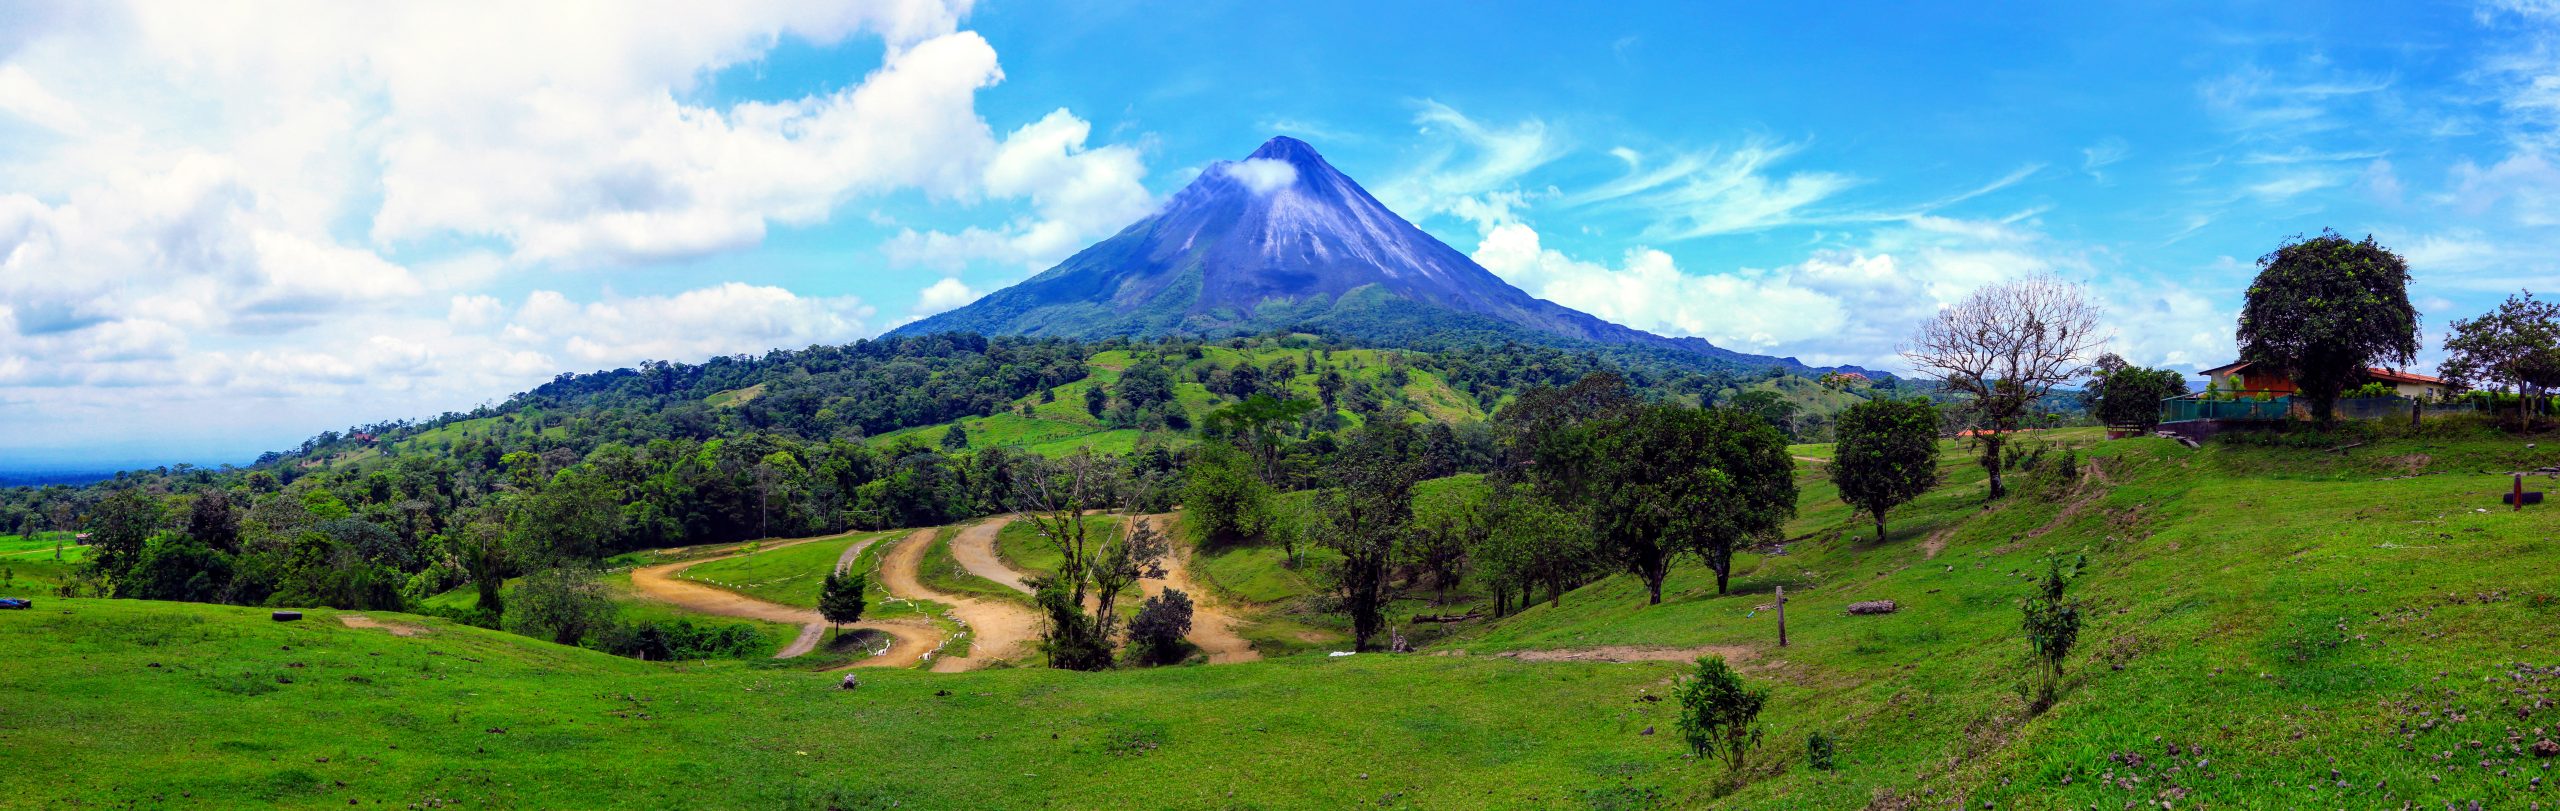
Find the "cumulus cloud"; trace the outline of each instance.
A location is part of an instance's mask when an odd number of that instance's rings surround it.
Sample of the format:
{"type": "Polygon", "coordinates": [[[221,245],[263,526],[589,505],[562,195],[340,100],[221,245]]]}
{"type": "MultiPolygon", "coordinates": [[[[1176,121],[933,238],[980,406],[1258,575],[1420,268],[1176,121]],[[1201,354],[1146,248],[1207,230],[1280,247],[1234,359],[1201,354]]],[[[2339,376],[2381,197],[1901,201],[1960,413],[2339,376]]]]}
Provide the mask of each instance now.
{"type": "Polygon", "coordinates": [[[972,228],[957,232],[905,230],[885,247],[893,262],[955,270],[973,261],[993,261],[1035,269],[1052,265],[1074,251],[1147,215],[1157,204],[1142,184],[1145,169],[1136,149],[1119,145],[1087,147],[1091,124],[1061,109],[1009,134],[986,164],[981,178],[985,194],[993,198],[1030,201],[1033,212],[999,228],[972,228]]]}
{"type": "Polygon", "coordinates": [[[974,301],[984,294],[955,278],[944,278],[925,288],[920,294],[919,301],[911,313],[915,316],[930,315],[958,308],[974,301]]]}
{"type": "MultiPolygon", "coordinates": [[[[1577,259],[1545,244],[1529,224],[1511,221],[1491,228],[1472,255],[1479,263],[1534,295],[1657,334],[1703,338],[1724,348],[1793,357],[1818,365],[1854,364],[1891,370],[1906,368],[1897,352],[1919,324],[1982,286],[2048,272],[2086,280],[2122,333],[2117,349],[2138,362],[2192,369],[2228,361],[2239,291],[2156,285],[2097,271],[2091,256],[2018,223],[1919,216],[1876,232],[1861,246],[1818,250],[1800,261],[1772,269],[1737,268],[1708,271],[1684,268],[1666,251],[1641,246],[1628,250],[1614,264],[1577,259]]],[[[2208,277],[2247,279],[2218,269],[2208,277]]]]}
{"type": "Polygon", "coordinates": [[[649,359],[692,358],[848,341],[868,334],[875,309],[856,298],[806,298],[777,287],[731,283],[665,296],[613,297],[580,305],[553,290],[532,293],[503,334],[522,351],[555,349],[578,362],[610,367],[649,359]]]}
{"type": "MultiPolygon", "coordinates": [[[[1090,124],[1062,109],[1003,134],[978,114],[976,94],[1005,78],[993,47],[961,25],[969,0],[680,2],[368,5],[285,3],[34,4],[0,20],[0,160],[0,383],[48,389],[43,397],[0,403],[0,448],[124,434],[139,423],[213,434],[253,426],[262,446],[348,419],[411,415],[485,399],[565,370],[849,340],[876,330],[873,308],[854,298],[801,297],[779,287],[718,283],[664,295],[532,293],[547,272],[650,266],[758,245],[772,228],[819,224],[854,200],[914,194],[934,204],[1026,203],[1030,213],[994,228],[931,235],[968,246],[946,254],[1029,263],[1126,224],[1152,207],[1136,147],[1092,142],[1090,124]],[[785,40],[822,48],[877,41],[877,68],[816,92],[726,100],[712,83],[723,71],[760,60],[785,40]]],[[[929,291],[935,303],[974,293],[964,286],[929,291]]]]}
{"type": "Polygon", "coordinates": [[[1266,195],[1294,184],[1298,178],[1295,166],[1285,161],[1271,159],[1255,158],[1237,162],[1221,164],[1220,171],[1241,183],[1256,194],[1266,195]]]}

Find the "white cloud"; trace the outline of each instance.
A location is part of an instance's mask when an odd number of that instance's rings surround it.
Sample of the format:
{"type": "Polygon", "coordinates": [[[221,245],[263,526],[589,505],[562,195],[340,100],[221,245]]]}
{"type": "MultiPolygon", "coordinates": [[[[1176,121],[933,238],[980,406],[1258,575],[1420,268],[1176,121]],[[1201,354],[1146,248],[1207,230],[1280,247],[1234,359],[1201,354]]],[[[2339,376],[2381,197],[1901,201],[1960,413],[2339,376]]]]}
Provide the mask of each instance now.
{"type": "Polygon", "coordinates": [[[1222,164],[1220,170],[1244,185],[1256,194],[1265,195],[1294,184],[1297,179],[1297,171],[1293,164],[1281,160],[1256,158],[1242,161],[1222,164]]]}
{"type": "Polygon", "coordinates": [[[904,231],[884,248],[894,262],[955,270],[972,261],[994,261],[1035,269],[1050,266],[1078,249],[1149,214],[1157,204],[1141,183],[1146,171],[1136,149],[1126,146],[1087,147],[1091,124],[1061,109],[1008,135],[985,166],[982,179],[986,196],[1031,201],[1032,212],[1001,228],[970,228],[957,233],[904,231]]]}
{"type": "Polygon", "coordinates": [[[2082,150],[2083,158],[2083,172],[2100,181],[2105,179],[2100,170],[2123,160],[2129,154],[2130,145],[2120,137],[2111,136],[2082,150]]]}
{"type": "Polygon", "coordinates": [[[1778,176],[1772,167],[1803,148],[1803,144],[1784,144],[1755,139],[1736,147],[1674,154],[1653,164],[1623,154],[1629,170],[1619,178],[1566,198],[1572,203],[1623,206],[1649,215],[1653,219],[1644,232],[1649,239],[1674,240],[1761,230],[1825,219],[1811,213],[1811,208],[1858,182],[1846,174],[1820,171],[1803,171],[1778,176]]]}
{"type": "Polygon", "coordinates": [[[1517,184],[1523,177],[1565,155],[1569,147],[1540,120],[1528,119],[1507,126],[1482,123],[1441,102],[1425,101],[1414,120],[1422,135],[1432,142],[1426,154],[1402,174],[1372,188],[1381,201],[1407,218],[1416,221],[1442,213],[1454,213],[1493,194],[1518,194],[1517,184]]]}
{"type": "Polygon", "coordinates": [[[609,298],[578,306],[556,291],[538,291],[530,295],[506,333],[510,341],[537,349],[556,349],[582,363],[610,366],[630,364],[649,359],[679,359],[844,342],[870,334],[875,309],[856,298],[803,298],[781,288],[733,282],[674,295],[609,298]]]}
{"type": "Polygon", "coordinates": [[[476,329],[494,324],[503,314],[503,306],[495,296],[483,295],[461,295],[452,297],[447,320],[459,329],[476,329]]]}
{"type": "Polygon", "coordinates": [[[1005,78],[992,46],[960,25],[970,0],[680,2],[372,5],[285,3],[36,4],[0,19],[0,129],[20,136],[0,143],[0,380],[44,395],[1,405],[0,448],[166,433],[257,435],[259,445],[351,419],[405,416],[491,398],[564,370],[560,363],[604,365],[850,340],[875,331],[873,308],[854,298],[801,297],[778,287],[713,283],[673,295],[582,298],[523,290],[550,269],[656,263],[753,246],[772,228],[822,222],[851,201],[905,193],[945,202],[1027,201],[1031,214],[995,229],[964,232],[1009,262],[1058,255],[1151,209],[1138,148],[1091,142],[1090,124],[1061,109],[1002,136],[977,111],[976,94],[1005,78]],[[754,63],[785,41],[823,48],[878,42],[878,68],[809,94],[726,102],[709,83],[724,70],[754,63]]]}
{"type": "Polygon", "coordinates": [[[911,313],[916,316],[924,316],[951,310],[973,302],[985,294],[954,278],[944,278],[925,288],[920,294],[919,301],[911,313]]]}
{"type": "MultiPolygon", "coordinates": [[[[1891,370],[1904,368],[1897,351],[1921,322],[1982,286],[2045,272],[2091,280],[2093,291],[2122,333],[2117,350],[2142,363],[2192,369],[2224,362],[2230,354],[2239,291],[2156,285],[2142,276],[2095,272],[2093,258],[2018,223],[1921,217],[1875,232],[1862,247],[1820,250],[1796,263],[1774,268],[1703,272],[1683,268],[1665,251],[1637,246],[1612,264],[1581,260],[1543,245],[1539,233],[1523,222],[1493,226],[1472,255],[1479,263],[1534,295],[1636,328],[1667,335],[1697,337],[1737,351],[1788,356],[1819,365],[1854,364],[1891,370]]],[[[2246,280],[2245,274],[2218,267],[2201,276],[2246,280]]]]}

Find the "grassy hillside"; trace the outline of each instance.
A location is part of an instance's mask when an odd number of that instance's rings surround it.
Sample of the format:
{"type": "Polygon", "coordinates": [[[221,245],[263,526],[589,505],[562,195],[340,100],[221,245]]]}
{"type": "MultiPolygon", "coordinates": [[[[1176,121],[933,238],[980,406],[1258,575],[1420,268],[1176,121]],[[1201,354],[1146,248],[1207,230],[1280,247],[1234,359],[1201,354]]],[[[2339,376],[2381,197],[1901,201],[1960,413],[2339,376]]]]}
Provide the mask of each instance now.
{"type": "MultiPolygon", "coordinates": [[[[1098,351],[1084,361],[1087,377],[1009,402],[999,413],[884,433],[867,440],[876,448],[912,441],[938,446],[955,424],[964,428],[971,449],[1005,448],[1053,456],[1086,447],[1101,453],[1127,453],[1150,435],[1177,446],[1191,441],[1188,430],[1151,431],[1110,425],[1085,408],[1086,391],[1097,386],[1111,392],[1125,370],[1147,358],[1160,358],[1173,363],[1175,396],[1188,425],[1201,425],[1213,412],[1240,401],[1235,396],[1213,392],[1199,380],[1208,373],[1247,365],[1263,370],[1286,358],[1298,371],[1286,380],[1266,381],[1268,387],[1308,401],[1320,400],[1319,380],[1329,371],[1345,381],[1372,386],[1392,409],[1413,421],[1455,422],[1486,419],[1487,408],[1434,372],[1414,366],[1424,355],[1399,350],[1349,349],[1323,351],[1269,345],[1243,349],[1221,346],[1199,346],[1201,358],[1127,350],[1098,351]],[[1393,384],[1396,368],[1403,367],[1404,384],[1393,384]]],[[[1337,408],[1337,417],[1343,425],[1358,426],[1363,417],[1346,408],[1337,408]]]]}
{"type": "Polygon", "coordinates": [[[281,625],[252,610],[219,606],[79,600],[56,612],[8,616],[21,665],[0,672],[0,726],[17,757],[0,774],[0,795],[27,805],[342,807],[349,806],[512,807],[971,808],[1474,806],[1585,807],[1588,799],[1639,796],[1654,782],[1694,776],[1661,737],[1635,734],[1646,724],[1667,724],[1658,705],[1629,700],[1668,676],[1668,666],[1559,665],[1524,668],[1503,661],[1381,657],[1091,674],[1024,669],[950,675],[903,671],[864,672],[860,691],[834,690],[835,677],[724,665],[652,665],[409,616],[374,616],[426,629],[415,637],[341,625],[336,611],[281,625]]]}
{"type": "MultiPolygon", "coordinates": [[[[834,677],[736,662],[648,665],[422,619],[423,637],[341,626],[325,611],[300,624],[271,624],[257,610],[83,599],[0,615],[16,665],[0,672],[0,738],[44,765],[0,767],[0,795],[37,807],[67,804],[344,806],[347,800],[471,805],[722,805],[783,808],[1097,807],[1736,808],[2230,808],[2523,807],[2547,797],[2554,759],[2531,753],[2537,740],[2560,736],[2560,521],[2549,506],[2514,513],[2493,502],[2511,471],[2560,464],[2560,448],[2446,424],[2418,434],[2287,448],[2140,440],[2099,443],[2088,432],[2050,432],[2040,469],[2015,473],[2016,496],[1985,510],[1966,448],[1945,446],[1946,485],[1893,515],[1886,540],[1836,500],[1815,461],[1801,463],[1802,511],[1782,545],[1742,557],[1730,596],[1694,566],[1676,570],[1658,607],[1627,577],[1608,578],[1504,620],[1462,626],[1418,656],[1284,656],[1262,663],[1082,674],[1026,669],[965,674],[865,673],[862,691],[829,690],[834,677]],[[1742,782],[1684,754],[1662,696],[1682,663],[1537,660],[1691,656],[1721,650],[1773,693],[1760,757],[1742,782]],[[2073,591],[2095,601],[2057,705],[2029,712],[2018,605],[2043,554],[2084,551],[2090,569],[2073,591]],[[1818,730],[1839,741],[1839,771],[1807,768],[1804,737],[1818,730]],[[1775,647],[1774,588],[1787,587],[1790,647],[1775,647]],[[1895,599],[1897,614],[1849,617],[1849,601],[1895,599]]],[[[1250,548],[1203,553],[1200,573],[1224,593],[1320,570],[1248,565],[1250,548]]],[[[1325,621],[1272,585],[1261,634],[1325,621]]]]}

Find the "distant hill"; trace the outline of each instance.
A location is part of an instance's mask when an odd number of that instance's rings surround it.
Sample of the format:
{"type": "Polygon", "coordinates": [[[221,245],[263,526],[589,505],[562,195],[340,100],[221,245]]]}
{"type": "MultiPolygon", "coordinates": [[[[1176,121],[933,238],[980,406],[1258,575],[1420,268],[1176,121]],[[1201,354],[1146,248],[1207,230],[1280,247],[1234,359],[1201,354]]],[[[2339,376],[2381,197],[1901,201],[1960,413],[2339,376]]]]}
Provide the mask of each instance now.
{"type": "Polygon", "coordinates": [[[1213,163],[1159,211],[1036,276],[969,305],[903,326],[892,334],[966,333],[1088,338],[1188,335],[1215,337],[1285,330],[1314,332],[1370,345],[1429,350],[1509,341],[1575,349],[1618,346],[1694,368],[1815,370],[1794,359],[1736,353],[1696,338],[1669,338],[1626,327],[1529,295],[1396,214],[1302,141],[1278,136],[1241,161],[1213,163]]]}

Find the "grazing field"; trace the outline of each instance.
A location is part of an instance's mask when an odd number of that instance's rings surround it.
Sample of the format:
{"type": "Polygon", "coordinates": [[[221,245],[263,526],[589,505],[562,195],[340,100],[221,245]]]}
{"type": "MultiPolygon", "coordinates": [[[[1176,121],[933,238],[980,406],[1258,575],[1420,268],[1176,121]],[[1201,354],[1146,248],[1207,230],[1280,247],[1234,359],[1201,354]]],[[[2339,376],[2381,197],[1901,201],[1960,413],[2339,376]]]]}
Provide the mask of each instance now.
{"type": "MultiPolygon", "coordinates": [[[[0,768],[0,795],[33,807],[243,805],[650,806],[716,804],[747,808],[1154,807],[1669,808],[2421,808],[2549,804],[2554,762],[2534,749],[2560,727],[2560,523],[2546,507],[2516,513],[2494,503],[2510,472],[2560,464],[2560,447],[2447,425],[2344,450],[2217,443],[2198,450],[2155,438],[2099,443],[2092,432],[2047,432],[2040,463],[2011,474],[2017,495],[1984,509],[1982,473],[1962,446],[1943,447],[1944,485],[1891,514],[1886,539],[1836,499],[1816,462],[1800,462],[1801,512],[1782,543],[1742,557],[1727,596],[1696,566],[1675,569],[1659,607],[1627,576],[1606,578],[1504,619],[1460,623],[1417,655],[1287,655],[1324,648],[1297,635],[1326,630],[1304,595],[1237,603],[1265,662],[1077,674],[1028,667],[957,674],[866,670],[856,692],[789,662],[641,663],[429,619],[375,612],[369,619],[424,629],[410,636],[342,624],[343,611],[278,625],[256,609],[134,601],[52,600],[37,611],[0,613],[14,662],[0,676],[0,743],[45,765],[0,768]],[[1725,654],[1751,683],[1772,688],[1759,750],[1742,776],[1686,754],[1664,696],[1690,657],[1725,654]],[[2046,554],[2086,554],[2089,567],[2073,591],[2094,601],[2056,705],[2038,712],[2025,698],[2019,603],[2046,554]],[[1805,738],[1818,731],[1838,743],[1837,771],[1808,767],[1805,738]],[[1776,646],[1776,587],[1786,588],[1789,646],[1776,646]],[[1849,616],[1845,604],[1893,599],[1893,614],[1849,616]]],[[[1321,569],[1279,567],[1272,551],[1247,547],[1197,557],[1223,596],[1284,573],[1321,584],[1321,569]]]]}
{"type": "Polygon", "coordinates": [[[0,566],[27,560],[53,561],[58,550],[62,562],[77,562],[85,559],[86,547],[75,543],[70,532],[43,532],[33,536],[0,534],[0,566]]]}
{"type": "Polygon", "coordinates": [[[773,603],[804,608],[815,608],[824,579],[847,548],[863,541],[897,537],[897,530],[842,535],[700,564],[686,569],[679,577],[716,586],[773,603]]]}

